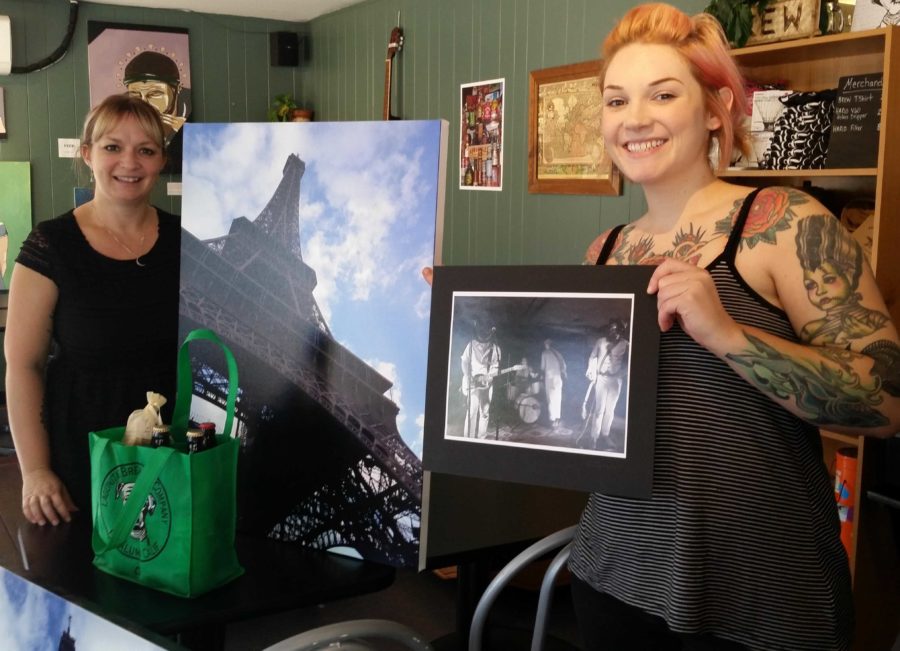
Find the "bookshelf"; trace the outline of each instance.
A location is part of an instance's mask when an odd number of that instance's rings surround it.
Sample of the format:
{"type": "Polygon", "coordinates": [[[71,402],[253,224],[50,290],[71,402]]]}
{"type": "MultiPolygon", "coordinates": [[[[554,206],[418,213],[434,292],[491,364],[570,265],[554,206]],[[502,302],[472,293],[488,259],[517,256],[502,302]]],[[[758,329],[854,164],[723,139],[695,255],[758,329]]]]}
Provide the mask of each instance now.
{"type": "MultiPolygon", "coordinates": [[[[790,90],[809,91],[836,87],[841,76],[879,72],[883,74],[882,114],[877,168],[803,170],[731,170],[722,175],[754,185],[785,185],[799,187],[811,183],[839,201],[862,195],[875,197],[875,221],[870,261],[894,322],[900,324],[900,261],[896,252],[900,241],[900,148],[900,121],[892,119],[900,110],[900,28],[892,27],[752,46],[733,51],[735,58],[747,78],[760,83],[785,82],[790,90]]],[[[867,437],[848,436],[822,430],[821,434],[825,462],[831,469],[836,451],[843,447],[856,447],[858,462],[850,556],[857,613],[857,631],[854,651],[864,651],[890,648],[897,633],[897,615],[900,611],[900,567],[898,543],[890,534],[898,516],[891,514],[892,505],[867,498],[867,491],[877,487],[882,480],[885,441],[867,437]]]]}

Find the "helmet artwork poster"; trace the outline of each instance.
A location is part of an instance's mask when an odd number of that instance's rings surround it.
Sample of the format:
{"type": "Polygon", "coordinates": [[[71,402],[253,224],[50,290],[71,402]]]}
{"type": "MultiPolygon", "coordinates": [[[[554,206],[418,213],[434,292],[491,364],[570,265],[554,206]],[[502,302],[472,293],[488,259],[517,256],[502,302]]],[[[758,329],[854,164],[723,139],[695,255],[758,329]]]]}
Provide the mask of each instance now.
{"type": "Polygon", "coordinates": [[[88,62],[91,107],[95,105],[111,94],[126,93],[139,97],[158,110],[165,126],[167,143],[171,144],[191,113],[191,86],[188,30],[181,28],[130,25],[88,21],[88,62]]]}

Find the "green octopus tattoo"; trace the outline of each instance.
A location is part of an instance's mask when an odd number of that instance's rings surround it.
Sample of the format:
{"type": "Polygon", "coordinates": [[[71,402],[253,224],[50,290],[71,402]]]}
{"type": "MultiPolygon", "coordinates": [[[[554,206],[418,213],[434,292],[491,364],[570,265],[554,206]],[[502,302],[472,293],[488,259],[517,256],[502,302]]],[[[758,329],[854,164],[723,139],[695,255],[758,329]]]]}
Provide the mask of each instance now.
{"type": "MultiPolygon", "coordinates": [[[[794,400],[803,415],[815,425],[832,425],[836,424],[866,427],[875,427],[887,424],[889,420],[875,408],[884,401],[879,394],[883,384],[892,383],[895,391],[898,380],[896,371],[888,371],[888,378],[875,374],[870,382],[863,381],[850,364],[855,354],[846,350],[826,348],[820,351],[830,362],[789,358],[758,338],[747,333],[748,349],[741,354],[728,354],[727,358],[746,368],[750,379],[760,388],[784,400],[794,400]]],[[[886,341],[888,352],[884,357],[896,360],[900,354],[896,345],[886,341]]]]}

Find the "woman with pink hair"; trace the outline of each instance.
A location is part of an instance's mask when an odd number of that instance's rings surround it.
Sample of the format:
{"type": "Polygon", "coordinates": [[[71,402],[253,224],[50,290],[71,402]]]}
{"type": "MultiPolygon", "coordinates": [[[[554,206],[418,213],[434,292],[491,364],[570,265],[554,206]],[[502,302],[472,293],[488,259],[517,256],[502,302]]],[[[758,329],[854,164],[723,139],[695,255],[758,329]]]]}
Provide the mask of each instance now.
{"type": "MultiPolygon", "coordinates": [[[[848,559],[840,540],[837,509],[817,427],[857,435],[891,437],[900,427],[900,348],[897,334],[864,256],[851,256],[854,300],[866,310],[868,328],[843,329],[836,313],[811,300],[808,269],[814,267],[804,223],[835,218],[812,197],[789,187],[755,189],[725,182],[717,176],[736,148],[746,148],[744,85],[719,24],[710,15],[689,16],[666,4],[647,4],[629,10],[604,42],[602,134],[611,159],[628,179],[642,186],[648,209],[637,220],[602,233],[587,249],[587,264],[650,264],[656,267],[646,291],[656,296],[661,335],[655,432],[630,432],[628,436],[655,436],[652,496],[647,500],[593,493],[583,515],[570,558],[574,603],[587,649],[671,649],[847,651],[851,644],[853,618],[848,559]]],[[[830,231],[843,247],[858,247],[846,232],[830,231]]]]}

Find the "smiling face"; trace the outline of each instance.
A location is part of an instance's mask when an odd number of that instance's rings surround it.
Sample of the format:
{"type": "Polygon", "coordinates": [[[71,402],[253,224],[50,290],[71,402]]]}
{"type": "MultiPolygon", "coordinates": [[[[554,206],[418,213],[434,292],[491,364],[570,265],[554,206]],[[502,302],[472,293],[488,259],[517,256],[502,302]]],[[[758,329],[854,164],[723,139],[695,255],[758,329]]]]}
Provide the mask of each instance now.
{"type": "Polygon", "coordinates": [[[163,151],[159,144],[143,130],[136,118],[126,115],[92,143],[82,145],[82,156],[92,171],[96,181],[95,196],[103,199],[127,203],[142,203],[147,201],[165,163],[163,151]]]}
{"type": "Polygon", "coordinates": [[[846,275],[831,262],[823,262],[822,266],[812,270],[804,270],[804,282],[810,302],[820,309],[825,311],[844,304],[850,299],[852,292],[851,284],[846,275]]]}
{"type": "Polygon", "coordinates": [[[603,97],[602,132],[607,149],[616,165],[632,181],[646,186],[706,178],[713,176],[707,159],[711,132],[721,126],[720,121],[708,113],[701,86],[694,77],[685,59],[670,45],[635,43],[621,48],[609,63],[604,80],[603,97]]]}

